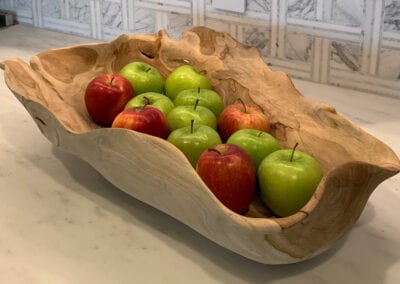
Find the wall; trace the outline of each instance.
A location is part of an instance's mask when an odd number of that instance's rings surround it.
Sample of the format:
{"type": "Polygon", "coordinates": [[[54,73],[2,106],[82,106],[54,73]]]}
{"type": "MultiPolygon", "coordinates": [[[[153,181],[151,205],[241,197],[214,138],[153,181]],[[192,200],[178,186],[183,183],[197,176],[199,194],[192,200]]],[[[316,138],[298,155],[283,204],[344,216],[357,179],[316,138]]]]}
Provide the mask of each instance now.
{"type": "Polygon", "coordinates": [[[171,37],[178,38],[185,29],[192,25],[204,25],[229,33],[243,43],[258,47],[260,51],[271,68],[285,71],[293,77],[383,94],[400,98],[400,0],[247,0],[245,13],[239,14],[213,9],[211,0],[102,0],[0,0],[0,9],[16,10],[19,22],[103,40],[110,40],[122,33],[152,33],[165,28],[171,37]]]}

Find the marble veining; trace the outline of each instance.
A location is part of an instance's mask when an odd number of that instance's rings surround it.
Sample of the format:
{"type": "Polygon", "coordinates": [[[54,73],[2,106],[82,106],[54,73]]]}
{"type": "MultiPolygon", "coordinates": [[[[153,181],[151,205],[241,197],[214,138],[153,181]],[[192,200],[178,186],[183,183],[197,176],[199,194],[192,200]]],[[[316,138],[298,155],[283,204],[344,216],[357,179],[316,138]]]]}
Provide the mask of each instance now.
{"type": "Polygon", "coordinates": [[[331,60],[335,62],[336,64],[337,62],[336,67],[344,68],[348,70],[357,71],[361,68],[359,63],[360,57],[360,47],[356,45],[353,45],[345,44],[338,42],[334,41],[330,43],[332,47],[331,52],[331,60]]]}
{"type": "Polygon", "coordinates": [[[16,0],[14,1],[15,7],[19,7],[25,9],[33,8],[32,7],[32,2],[34,1],[28,0],[16,0]]]}
{"type": "Polygon", "coordinates": [[[385,1],[384,14],[384,29],[387,31],[391,31],[400,32],[400,1],[396,0],[387,0],[385,1]]]}
{"type": "Polygon", "coordinates": [[[182,34],[188,27],[192,25],[192,18],[188,15],[184,15],[176,13],[169,13],[167,14],[168,20],[168,24],[166,30],[167,30],[170,37],[174,39],[180,39],[182,34]]]}
{"type": "Polygon", "coordinates": [[[102,14],[103,24],[108,27],[114,28],[121,29],[122,24],[122,20],[121,9],[120,3],[105,1],[102,7],[102,14]]]}
{"type": "Polygon", "coordinates": [[[155,15],[151,10],[140,8],[136,8],[135,6],[133,13],[133,17],[134,25],[133,23],[134,28],[137,33],[143,33],[143,34],[156,32],[154,22],[155,24],[155,15]]]}
{"type": "Polygon", "coordinates": [[[69,16],[68,18],[78,22],[80,23],[89,24],[91,23],[91,12],[90,3],[86,1],[72,0],[68,0],[69,6],[69,16]]]}
{"type": "Polygon", "coordinates": [[[352,1],[344,0],[333,0],[332,7],[332,21],[333,21],[339,24],[353,26],[360,26],[363,20],[364,4],[364,0],[350,0],[352,1]]]}
{"type": "Polygon", "coordinates": [[[230,33],[231,29],[230,31],[231,26],[230,24],[224,21],[221,21],[217,19],[213,18],[208,18],[207,17],[206,22],[207,27],[209,27],[218,31],[223,32],[230,33]]]}
{"type": "Polygon", "coordinates": [[[288,3],[288,9],[287,13],[288,17],[293,17],[305,19],[315,19],[316,17],[316,0],[289,0],[288,3]]]}
{"type": "Polygon", "coordinates": [[[43,16],[45,16],[53,18],[61,18],[62,16],[61,1],[43,0],[41,2],[43,16]]]}
{"type": "Polygon", "coordinates": [[[286,58],[290,60],[308,62],[310,61],[312,57],[313,39],[308,36],[304,34],[292,33],[287,33],[285,39],[286,58]]]}
{"type": "Polygon", "coordinates": [[[382,77],[393,80],[400,80],[400,60],[392,60],[395,58],[400,58],[400,50],[391,49],[387,49],[383,48],[380,52],[380,58],[378,66],[378,74],[382,77]]]}
{"type": "Polygon", "coordinates": [[[246,2],[246,10],[260,13],[269,13],[271,10],[271,0],[249,0],[247,1],[246,2]]]}
{"type": "Polygon", "coordinates": [[[248,45],[257,47],[261,53],[262,57],[267,57],[268,55],[269,47],[270,43],[269,38],[269,33],[267,29],[263,29],[252,27],[245,27],[244,30],[244,38],[243,42],[248,45]]]}

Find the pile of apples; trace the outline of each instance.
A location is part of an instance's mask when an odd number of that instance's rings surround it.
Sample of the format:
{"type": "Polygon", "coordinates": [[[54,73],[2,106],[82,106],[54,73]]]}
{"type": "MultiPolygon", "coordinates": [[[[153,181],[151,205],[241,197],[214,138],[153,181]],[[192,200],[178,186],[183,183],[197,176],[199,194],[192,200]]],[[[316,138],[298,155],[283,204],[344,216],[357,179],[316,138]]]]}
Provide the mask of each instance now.
{"type": "Polygon", "coordinates": [[[256,194],[260,194],[262,200],[271,211],[278,216],[288,216],[295,213],[303,207],[314,193],[323,175],[320,167],[313,157],[296,149],[297,144],[291,149],[282,149],[277,141],[270,133],[270,123],[266,114],[255,105],[247,104],[240,100],[232,104],[225,106],[221,96],[213,90],[209,79],[190,65],[182,65],[171,72],[165,80],[155,67],[143,62],[135,61],[126,65],[116,74],[105,74],[94,77],[87,86],[85,93],[85,102],[87,110],[94,122],[104,127],[125,128],[155,136],[165,139],[182,151],[207,186],[226,207],[239,214],[245,214],[256,194]]]}

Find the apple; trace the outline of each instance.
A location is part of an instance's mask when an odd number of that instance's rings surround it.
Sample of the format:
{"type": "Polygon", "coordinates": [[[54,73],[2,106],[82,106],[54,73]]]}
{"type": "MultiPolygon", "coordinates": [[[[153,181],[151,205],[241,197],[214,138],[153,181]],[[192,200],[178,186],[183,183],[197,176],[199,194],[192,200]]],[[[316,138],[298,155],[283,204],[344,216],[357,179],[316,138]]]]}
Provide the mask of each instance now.
{"type": "Polygon", "coordinates": [[[261,131],[270,132],[270,125],[268,117],[261,111],[261,109],[253,105],[246,104],[241,100],[239,99],[240,102],[229,105],[225,107],[220,116],[218,120],[218,127],[222,140],[225,141],[235,132],[240,129],[249,128],[256,129],[261,131]]]}
{"type": "Polygon", "coordinates": [[[207,108],[202,106],[198,105],[199,100],[197,100],[194,105],[190,106],[186,105],[175,106],[169,113],[167,116],[167,120],[171,131],[182,127],[189,126],[193,119],[197,125],[199,124],[206,125],[216,130],[217,128],[217,119],[213,112],[207,108]]]}
{"type": "Polygon", "coordinates": [[[128,102],[125,106],[125,109],[138,106],[150,105],[158,109],[164,113],[167,116],[170,111],[174,108],[174,104],[168,97],[163,94],[154,92],[146,92],[134,97],[130,100],[128,102]]]}
{"type": "Polygon", "coordinates": [[[226,143],[234,144],[242,148],[249,154],[252,159],[254,163],[257,169],[259,165],[264,158],[271,153],[282,148],[274,137],[270,134],[266,132],[254,129],[240,129],[232,134],[228,139],[226,143]]]}
{"type": "Polygon", "coordinates": [[[93,121],[102,126],[110,127],[117,114],[123,110],[126,103],[134,96],[134,92],[130,83],[127,79],[117,74],[103,74],[94,77],[89,83],[86,88],[84,97],[86,108],[93,121]]]}
{"type": "Polygon", "coordinates": [[[250,204],[252,201],[256,191],[256,169],[250,156],[241,148],[233,144],[219,144],[209,148],[202,153],[197,162],[196,171],[208,187],[214,194],[226,207],[239,214],[243,214],[247,212],[250,204]]]}
{"type": "Polygon", "coordinates": [[[208,148],[218,144],[222,143],[220,136],[216,130],[206,125],[196,124],[194,120],[191,120],[190,126],[183,127],[172,131],[168,136],[167,140],[181,150],[187,158],[194,168],[195,167],[198,159],[202,152],[208,148]]]}
{"type": "Polygon", "coordinates": [[[145,106],[134,107],[125,109],[117,115],[112,124],[112,128],[125,128],[147,134],[159,137],[164,139],[168,136],[169,132],[167,121],[164,114],[158,109],[152,106],[144,105],[145,106]]]}
{"type": "Polygon", "coordinates": [[[164,86],[164,80],[158,69],[144,62],[136,61],[124,65],[118,73],[129,80],[133,88],[136,95],[147,92],[153,92],[162,93],[164,86]]]}
{"type": "Polygon", "coordinates": [[[189,65],[182,65],[173,70],[168,76],[165,82],[165,86],[164,90],[166,95],[173,101],[178,94],[182,91],[188,89],[195,89],[199,88],[204,89],[211,89],[211,83],[209,79],[203,74],[199,72],[193,67],[189,65]]]}
{"type": "Polygon", "coordinates": [[[179,105],[194,105],[197,99],[199,101],[198,105],[205,107],[211,110],[215,115],[217,119],[224,108],[224,103],[220,95],[214,91],[209,89],[204,89],[198,88],[196,89],[189,89],[181,91],[174,99],[174,105],[178,106],[179,105]]]}
{"type": "Polygon", "coordinates": [[[258,169],[258,179],[260,190],[260,194],[262,199],[268,208],[277,215],[283,217],[291,215],[299,211],[308,201],[312,197],[322,178],[323,173],[317,161],[311,155],[295,149],[297,147],[297,143],[293,149],[283,149],[275,151],[266,157],[261,163],[258,169]]]}

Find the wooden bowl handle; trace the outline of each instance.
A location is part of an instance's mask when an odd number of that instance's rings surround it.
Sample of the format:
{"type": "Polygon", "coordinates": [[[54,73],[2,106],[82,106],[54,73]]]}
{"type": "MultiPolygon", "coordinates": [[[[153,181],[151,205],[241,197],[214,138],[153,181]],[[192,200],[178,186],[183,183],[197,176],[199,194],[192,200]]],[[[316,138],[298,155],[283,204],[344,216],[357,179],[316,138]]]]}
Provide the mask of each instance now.
{"type": "Polygon", "coordinates": [[[278,234],[265,235],[265,239],[276,248],[295,258],[306,258],[318,254],[327,249],[337,240],[340,238],[352,227],[359,217],[370,195],[382,181],[396,174],[400,171],[400,161],[393,155],[393,161],[384,167],[377,166],[362,162],[350,162],[342,165],[334,169],[325,176],[312,199],[301,211],[289,217],[276,219],[276,222],[282,227],[282,231],[278,234]]]}

